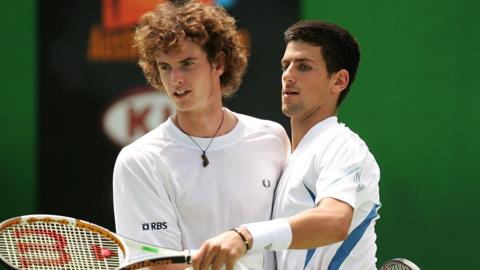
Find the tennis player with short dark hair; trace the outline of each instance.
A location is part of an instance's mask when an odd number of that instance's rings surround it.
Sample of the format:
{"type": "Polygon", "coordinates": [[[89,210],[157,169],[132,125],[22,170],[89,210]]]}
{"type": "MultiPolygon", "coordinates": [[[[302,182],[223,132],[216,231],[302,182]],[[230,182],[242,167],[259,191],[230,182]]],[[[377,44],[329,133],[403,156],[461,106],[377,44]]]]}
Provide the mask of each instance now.
{"type": "Polygon", "coordinates": [[[359,46],[350,33],[337,25],[320,21],[301,21],[288,28],[285,33],[286,48],[282,61],[282,112],[291,118],[292,138],[292,153],[278,186],[274,205],[273,220],[264,222],[244,224],[235,231],[226,232],[204,243],[194,261],[194,269],[205,270],[209,264],[221,265],[224,261],[229,265],[238,258],[236,254],[275,250],[278,270],[306,269],[311,270],[376,270],[376,236],[374,227],[379,205],[379,167],[364,141],[337,119],[337,109],[354,80],[360,58],[359,46]]]}
{"type": "MultiPolygon", "coordinates": [[[[135,43],[140,55],[139,63],[149,83],[159,90],[165,92],[176,107],[176,113],[161,125],[136,141],[122,149],[115,164],[113,182],[116,231],[121,235],[163,247],[177,249],[198,249],[205,240],[239,224],[266,220],[270,218],[274,189],[284,167],[290,148],[288,137],[282,126],[271,121],[262,120],[230,111],[222,106],[222,98],[230,95],[238,89],[247,64],[247,54],[245,46],[240,40],[234,20],[222,7],[187,1],[161,3],[155,10],[144,15],[135,33],[135,43]]],[[[264,260],[260,257],[260,269],[264,260]]]]}

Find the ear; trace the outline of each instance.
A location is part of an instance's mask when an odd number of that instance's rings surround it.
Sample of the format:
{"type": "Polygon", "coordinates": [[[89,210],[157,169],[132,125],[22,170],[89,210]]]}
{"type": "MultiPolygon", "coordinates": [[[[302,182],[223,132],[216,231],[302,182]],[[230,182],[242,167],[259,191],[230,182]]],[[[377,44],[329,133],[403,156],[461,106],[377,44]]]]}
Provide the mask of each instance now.
{"type": "Polygon", "coordinates": [[[347,70],[345,69],[341,69],[333,74],[331,79],[333,84],[331,89],[332,93],[339,93],[346,89],[349,83],[349,74],[347,70]]]}
{"type": "Polygon", "coordinates": [[[225,61],[225,56],[223,52],[220,52],[215,58],[212,63],[212,66],[215,72],[220,76],[222,75],[224,71],[225,61]]]}

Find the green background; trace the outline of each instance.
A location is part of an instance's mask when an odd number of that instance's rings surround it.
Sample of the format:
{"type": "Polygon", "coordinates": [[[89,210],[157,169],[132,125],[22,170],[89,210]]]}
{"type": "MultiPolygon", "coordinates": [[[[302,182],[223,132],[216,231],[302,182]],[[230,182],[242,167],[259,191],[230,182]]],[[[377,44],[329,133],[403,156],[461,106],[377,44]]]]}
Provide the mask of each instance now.
{"type": "Polygon", "coordinates": [[[0,1],[0,34],[1,38],[0,45],[0,148],[0,216],[1,220],[17,215],[34,213],[36,208],[35,174],[36,170],[35,166],[36,106],[36,28],[36,13],[34,0],[18,0],[0,1]]]}
{"type": "MultiPolygon", "coordinates": [[[[477,194],[480,186],[477,172],[480,146],[478,141],[480,108],[476,103],[480,96],[475,79],[480,70],[480,38],[478,13],[480,2],[462,0],[452,1],[331,1],[303,0],[302,5],[302,17],[328,20],[344,26],[356,36],[362,47],[362,60],[357,79],[350,94],[341,107],[340,118],[365,139],[376,157],[382,171],[381,186],[382,207],[380,211],[381,217],[377,224],[378,240],[378,256],[380,262],[396,257],[405,257],[414,261],[423,269],[480,269],[480,239],[476,230],[480,223],[478,213],[479,200],[477,194]]],[[[0,1],[1,66],[0,70],[0,219],[36,212],[36,145],[36,4],[34,0],[0,1]]]]}
{"type": "Polygon", "coordinates": [[[478,140],[480,131],[479,123],[480,107],[477,103],[480,97],[476,79],[480,70],[480,37],[478,13],[480,9],[480,2],[462,0],[452,1],[329,1],[305,0],[301,8],[304,18],[322,19],[337,23],[350,30],[359,41],[363,54],[357,80],[340,110],[339,117],[362,136],[375,156],[381,168],[381,219],[377,222],[378,243],[378,257],[380,262],[396,257],[405,257],[415,262],[423,269],[480,269],[480,246],[478,205],[479,178],[478,170],[480,144],[478,140]]]}

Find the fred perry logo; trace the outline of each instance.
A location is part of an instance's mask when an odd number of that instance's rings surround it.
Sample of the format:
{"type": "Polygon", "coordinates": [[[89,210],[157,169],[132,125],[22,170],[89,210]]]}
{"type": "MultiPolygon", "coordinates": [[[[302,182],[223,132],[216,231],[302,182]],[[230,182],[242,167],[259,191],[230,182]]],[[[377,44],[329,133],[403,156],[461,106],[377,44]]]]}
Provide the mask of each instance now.
{"type": "Polygon", "coordinates": [[[270,188],[271,186],[271,181],[268,179],[263,179],[262,181],[262,185],[266,188],[270,188]]]}

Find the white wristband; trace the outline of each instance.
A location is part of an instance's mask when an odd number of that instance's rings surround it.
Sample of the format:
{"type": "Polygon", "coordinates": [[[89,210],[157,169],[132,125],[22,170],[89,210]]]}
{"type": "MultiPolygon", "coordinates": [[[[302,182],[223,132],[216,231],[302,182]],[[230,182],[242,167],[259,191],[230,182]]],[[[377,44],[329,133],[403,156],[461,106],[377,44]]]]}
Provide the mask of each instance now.
{"type": "Polygon", "coordinates": [[[252,244],[251,251],[260,251],[271,250],[278,251],[286,249],[290,246],[292,239],[292,231],[287,219],[282,218],[263,222],[250,223],[242,225],[248,230],[252,237],[252,244]]]}

